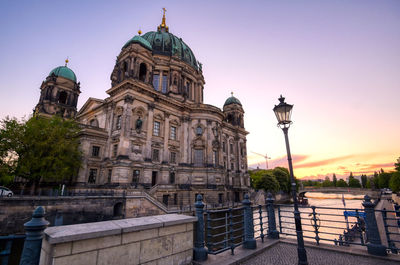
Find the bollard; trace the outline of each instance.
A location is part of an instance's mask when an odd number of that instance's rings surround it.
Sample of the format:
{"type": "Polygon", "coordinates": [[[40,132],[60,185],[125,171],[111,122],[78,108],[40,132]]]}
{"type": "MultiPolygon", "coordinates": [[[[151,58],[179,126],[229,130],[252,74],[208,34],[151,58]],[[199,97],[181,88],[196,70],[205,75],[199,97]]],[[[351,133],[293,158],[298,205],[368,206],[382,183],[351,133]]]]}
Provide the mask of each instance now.
{"type": "Polygon", "coordinates": [[[20,265],[35,265],[39,264],[41,250],[42,240],[45,228],[49,225],[48,221],[44,219],[44,214],[45,212],[43,207],[39,206],[35,210],[30,221],[24,224],[25,229],[26,233],[26,237],[20,261],[20,265]]]}
{"type": "Polygon", "coordinates": [[[364,197],[364,201],[362,204],[364,207],[366,215],[366,231],[369,242],[367,245],[368,253],[373,254],[371,255],[387,256],[386,247],[382,245],[378,228],[375,216],[374,206],[376,205],[371,202],[371,198],[367,195],[364,197]]]}
{"type": "Polygon", "coordinates": [[[247,249],[255,249],[256,247],[256,241],[254,238],[254,229],[253,218],[253,214],[251,206],[251,201],[249,200],[249,196],[247,193],[244,195],[244,199],[242,202],[244,209],[243,208],[244,214],[243,218],[244,220],[244,240],[243,247],[247,249]]]}
{"type": "Polygon", "coordinates": [[[274,205],[273,207],[274,200],[271,193],[268,193],[266,201],[268,214],[268,236],[266,237],[273,239],[279,239],[279,233],[276,228],[276,221],[275,216],[274,205]]]}
{"type": "Polygon", "coordinates": [[[203,261],[207,260],[208,256],[207,250],[205,249],[204,238],[204,220],[203,211],[204,205],[202,201],[202,196],[199,194],[197,197],[195,205],[196,211],[197,220],[196,225],[196,236],[194,244],[193,259],[196,261],[203,261]]]}

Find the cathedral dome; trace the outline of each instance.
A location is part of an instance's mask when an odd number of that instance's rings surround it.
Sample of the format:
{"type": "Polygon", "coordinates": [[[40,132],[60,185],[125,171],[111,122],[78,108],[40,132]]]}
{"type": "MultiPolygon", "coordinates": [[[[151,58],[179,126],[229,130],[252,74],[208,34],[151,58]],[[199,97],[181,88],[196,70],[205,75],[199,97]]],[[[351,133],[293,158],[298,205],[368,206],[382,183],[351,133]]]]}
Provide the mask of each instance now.
{"type": "Polygon", "coordinates": [[[241,106],[242,106],[241,102],[237,98],[233,96],[233,93],[232,96],[227,99],[224,104],[224,107],[231,104],[237,104],[241,106]]]}
{"type": "Polygon", "coordinates": [[[63,77],[72,81],[75,82],[77,81],[75,73],[69,68],[66,66],[60,66],[52,70],[49,74],[50,77],[53,74],[58,77],[59,76],[63,77]]]}
{"type": "Polygon", "coordinates": [[[180,38],[171,33],[169,33],[169,29],[165,22],[165,9],[164,14],[162,19],[162,23],[158,26],[157,31],[152,31],[148,32],[141,36],[135,36],[126,43],[123,47],[124,48],[128,46],[132,43],[137,43],[150,50],[155,54],[158,54],[170,56],[177,56],[178,58],[194,67],[197,71],[199,69],[199,65],[192,51],[188,45],[180,38]]]}

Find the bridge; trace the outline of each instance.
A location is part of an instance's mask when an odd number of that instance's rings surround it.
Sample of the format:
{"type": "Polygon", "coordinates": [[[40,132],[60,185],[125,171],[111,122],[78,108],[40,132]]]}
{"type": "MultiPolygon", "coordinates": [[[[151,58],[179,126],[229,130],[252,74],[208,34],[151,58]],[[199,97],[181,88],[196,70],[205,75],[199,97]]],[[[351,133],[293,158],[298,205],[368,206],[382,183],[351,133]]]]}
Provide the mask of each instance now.
{"type": "Polygon", "coordinates": [[[357,195],[367,195],[373,198],[378,198],[381,191],[368,189],[361,188],[357,188],[339,187],[302,187],[304,188],[300,188],[298,192],[299,196],[303,196],[308,192],[330,193],[348,194],[357,195]]]}

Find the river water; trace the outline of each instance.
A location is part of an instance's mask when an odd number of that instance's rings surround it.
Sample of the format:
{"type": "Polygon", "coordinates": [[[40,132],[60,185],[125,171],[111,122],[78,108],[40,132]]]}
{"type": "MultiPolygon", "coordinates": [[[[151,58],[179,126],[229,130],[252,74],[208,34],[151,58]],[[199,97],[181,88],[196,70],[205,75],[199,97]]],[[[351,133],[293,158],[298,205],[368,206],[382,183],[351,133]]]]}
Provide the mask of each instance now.
{"type": "MultiPolygon", "coordinates": [[[[357,223],[357,217],[348,217],[347,221],[344,215],[344,211],[354,211],[358,210],[363,213],[363,208],[362,204],[364,195],[339,194],[329,193],[308,192],[304,195],[308,200],[309,206],[316,206],[315,217],[317,220],[315,223],[313,212],[311,207],[300,207],[304,240],[309,241],[314,241],[317,234],[321,239],[320,243],[334,244],[334,240],[338,240],[340,235],[343,235],[343,232],[357,223]],[[345,205],[344,207],[342,196],[344,197],[345,205]]],[[[277,220],[278,227],[281,226],[281,232],[289,234],[295,234],[295,228],[293,216],[293,207],[281,207],[280,219],[278,213],[277,220]]],[[[353,242],[360,243],[362,238],[358,235],[353,242]]]]}

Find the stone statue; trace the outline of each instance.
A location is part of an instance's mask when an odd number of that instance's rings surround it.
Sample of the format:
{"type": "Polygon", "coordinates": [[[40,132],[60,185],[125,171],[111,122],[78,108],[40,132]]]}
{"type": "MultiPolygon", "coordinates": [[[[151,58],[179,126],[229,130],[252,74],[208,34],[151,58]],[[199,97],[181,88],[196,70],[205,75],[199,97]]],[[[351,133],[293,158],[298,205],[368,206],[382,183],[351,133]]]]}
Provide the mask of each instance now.
{"type": "Polygon", "coordinates": [[[143,121],[142,120],[140,116],[136,121],[135,127],[135,131],[136,129],[137,133],[141,133],[140,132],[142,128],[143,121]]]}

